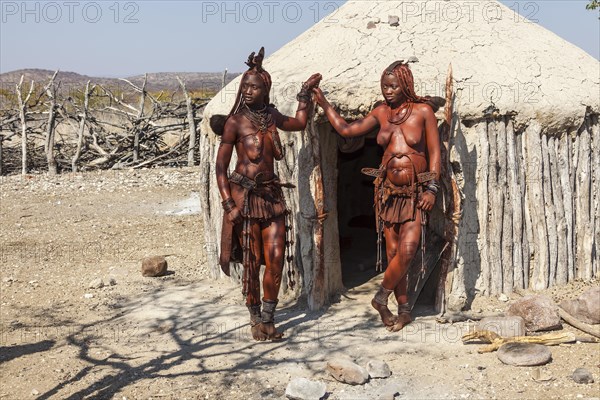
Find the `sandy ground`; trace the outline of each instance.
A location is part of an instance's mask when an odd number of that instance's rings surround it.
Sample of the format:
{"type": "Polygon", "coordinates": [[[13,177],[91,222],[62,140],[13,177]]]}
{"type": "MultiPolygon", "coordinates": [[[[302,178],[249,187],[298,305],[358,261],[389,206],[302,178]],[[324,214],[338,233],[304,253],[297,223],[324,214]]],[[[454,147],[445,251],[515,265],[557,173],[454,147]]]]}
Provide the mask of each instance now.
{"type": "MultiPolygon", "coordinates": [[[[426,309],[418,311],[421,316],[401,333],[387,333],[368,304],[379,277],[347,290],[335,304],[320,312],[308,312],[302,303],[283,298],[276,318],[287,339],[277,343],[255,343],[250,338],[247,313],[238,287],[225,280],[211,280],[208,262],[214,262],[216,254],[206,253],[198,207],[198,169],[164,169],[63,175],[52,178],[42,175],[2,177],[0,184],[1,307],[0,312],[0,399],[74,399],[87,398],[114,399],[283,399],[286,386],[292,377],[303,377],[327,383],[327,399],[375,399],[387,392],[398,392],[397,398],[460,399],[551,398],[572,399],[600,397],[600,344],[575,344],[551,347],[553,362],[541,367],[514,367],[502,364],[494,353],[477,354],[478,345],[463,345],[459,337],[469,330],[470,322],[440,325],[426,309]],[[347,356],[364,366],[370,358],[388,362],[393,376],[384,380],[375,379],[362,386],[349,386],[333,380],[326,371],[327,360],[347,356]],[[141,258],[151,255],[168,255],[170,275],[159,278],[143,278],[139,271],[141,258]],[[577,384],[569,377],[576,367],[586,367],[595,377],[595,384],[577,384]],[[117,283],[98,289],[88,289],[89,283],[96,278],[117,283]],[[536,368],[550,379],[542,382],[531,379],[536,368]]],[[[562,289],[547,292],[556,298],[574,296],[591,283],[578,282],[562,289]]],[[[477,299],[473,306],[487,311],[503,310],[507,305],[494,299],[477,299]]]]}

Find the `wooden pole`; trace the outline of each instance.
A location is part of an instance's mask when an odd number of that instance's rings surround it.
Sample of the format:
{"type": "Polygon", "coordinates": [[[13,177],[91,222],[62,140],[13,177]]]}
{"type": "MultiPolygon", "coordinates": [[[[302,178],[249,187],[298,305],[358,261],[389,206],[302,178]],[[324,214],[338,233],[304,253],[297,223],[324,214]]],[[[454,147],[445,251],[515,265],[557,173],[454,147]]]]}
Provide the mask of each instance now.
{"type": "Polygon", "coordinates": [[[447,74],[445,93],[446,100],[444,114],[444,120],[440,128],[442,165],[441,172],[442,188],[444,188],[444,196],[447,200],[445,230],[447,245],[442,253],[441,257],[440,272],[436,290],[435,310],[439,313],[444,313],[446,305],[446,297],[450,292],[452,285],[451,279],[453,275],[452,271],[456,260],[457,245],[460,221],[462,217],[462,205],[463,195],[455,179],[450,162],[450,146],[453,130],[452,120],[454,107],[453,78],[453,73],[452,66],[450,63],[447,74]]]}
{"type": "Polygon", "coordinates": [[[21,143],[22,165],[21,174],[24,175],[27,173],[27,113],[28,103],[30,99],[34,89],[34,82],[32,79],[29,91],[25,98],[23,99],[21,90],[24,78],[24,75],[22,75],[19,82],[16,86],[16,90],[19,106],[19,114],[21,126],[21,143]]]}
{"type": "Polygon", "coordinates": [[[570,282],[573,278],[574,255],[573,246],[573,192],[569,176],[571,168],[571,159],[570,155],[572,149],[570,136],[568,132],[564,132],[561,137],[554,141],[557,155],[557,170],[560,186],[562,199],[562,203],[565,222],[565,238],[566,261],[565,270],[559,274],[561,281],[565,275],[566,282],[570,282]]]}
{"type": "Polygon", "coordinates": [[[482,278],[482,284],[485,294],[490,294],[491,290],[491,269],[488,261],[489,257],[489,246],[487,240],[489,215],[489,198],[488,187],[489,183],[488,166],[490,162],[489,157],[490,148],[488,140],[488,125],[485,121],[475,125],[476,135],[479,139],[479,145],[480,153],[478,156],[477,181],[477,196],[481,205],[478,209],[479,231],[484,239],[480,249],[481,270],[482,278]]]}
{"type": "Polygon", "coordinates": [[[71,162],[71,166],[72,172],[77,172],[77,164],[81,155],[83,146],[85,128],[88,115],[89,103],[89,98],[91,94],[95,89],[95,84],[90,90],[90,83],[89,79],[86,83],[84,95],[84,102],[81,114],[81,118],[78,131],[78,138],[76,151],[73,157],[71,162]]]}
{"type": "Polygon", "coordinates": [[[226,68],[223,73],[222,77],[221,86],[221,90],[225,87],[226,83],[227,75],[228,71],[227,68],[226,68]]]}
{"type": "Polygon", "coordinates": [[[558,248],[557,237],[557,226],[555,212],[555,205],[553,201],[553,193],[552,180],[551,176],[557,172],[551,170],[549,153],[550,151],[548,143],[549,139],[549,135],[543,134],[541,138],[542,170],[542,181],[544,204],[544,212],[546,223],[547,236],[546,240],[548,245],[549,255],[548,287],[553,286],[556,281],[557,259],[558,248]]]}
{"type": "Polygon", "coordinates": [[[313,170],[311,176],[314,189],[314,200],[315,216],[313,222],[313,240],[314,246],[313,257],[313,269],[314,267],[313,282],[309,285],[308,292],[308,302],[310,310],[315,310],[319,309],[325,304],[327,300],[326,296],[327,286],[326,282],[324,244],[323,236],[324,232],[324,221],[328,215],[325,206],[323,176],[321,165],[321,148],[316,129],[312,112],[309,116],[310,124],[309,128],[307,132],[310,139],[313,170]]]}
{"type": "Polygon", "coordinates": [[[556,143],[561,139],[550,136],[548,139],[548,152],[550,167],[550,180],[552,187],[552,203],[554,208],[556,229],[555,228],[556,238],[556,267],[554,276],[556,285],[563,285],[567,283],[567,271],[568,267],[567,254],[567,244],[568,239],[565,212],[560,175],[562,170],[556,153],[556,143]]]}
{"type": "Polygon", "coordinates": [[[531,275],[530,286],[533,290],[541,290],[548,287],[549,260],[547,234],[544,197],[542,182],[541,128],[538,122],[533,121],[528,127],[524,134],[526,154],[527,199],[526,206],[531,219],[532,235],[532,241],[530,245],[534,258],[531,275]]]}
{"type": "Polygon", "coordinates": [[[187,113],[188,124],[189,130],[189,142],[187,158],[187,163],[189,167],[194,166],[194,152],[196,140],[196,125],[195,123],[193,106],[191,97],[187,91],[185,84],[178,75],[177,79],[179,83],[186,101],[187,113]]]}
{"type": "Polygon", "coordinates": [[[590,221],[591,179],[590,163],[591,159],[590,148],[590,128],[589,117],[586,117],[585,124],[579,134],[576,181],[576,238],[577,242],[576,251],[576,278],[591,279],[592,275],[591,261],[593,240],[592,229],[590,221]]]}
{"type": "Polygon", "coordinates": [[[503,212],[501,216],[502,220],[501,241],[499,248],[501,256],[502,285],[501,290],[504,293],[512,293],[514,285],[514,271],[515,267],[513,257],[513,249],[514,245],[513,238],[513,210],[510,198],[510,187],[508,187],[508,171],[507,148],[508,137],[506,117],[502,116],[496,123],[498,135],[497,138],[498,163],[498,190],[502,196],[503,212]]]}
{"type": "Polygon", "coordinates": [[[512,244],[512,271],[513,275],[511,288],[517,288],[524,289],[524,265],[522,241],[523,243],[522,188],[518,170],[519,168],[516,147],[516,141],[513,122],[509,119],[506,124],[507,177],[508,193],[510,204],[508,208],[512,210],[511,229],[511,236],[503,240],[512,244]]]}
{"type": "Polygon", "coordinates": [[[499,186],[498,171],[498,165],[499,161],[498,152],[498,136],[497,121],[488,121],[488,140],[490,147],[488,170],[489,179],[488,184],[490,214],[487,239],[488,255],[487,264],[491,271],[491,290],[490,294],[495,295],[501,293],[503,288],[502,255],[501,239],[503,222],[504,204],[503,188],[499,186]]]}
{"type": "Polygon", "coordinates": [[[48,173],[51,175],[57,175],[57,164],[54,155],[55,131],[55,126],[57,107],[57,86],[54,82],[58,72],[57,70],[50,79],[44,90],[49,99],[48,118],[46,130],[45,150],[48,167],[48,173]]]}
{"type": "Polygon", "coordinates": [[[595,257],[592,261],[592,276],[596,277],[600,276],[600,251],[598,250],[600,247],[600,166],[600,124],[598,114],[594,115],[591,115],[592,129],[592,144],[591,148],[592,158],[591,162],[593,167],[592,169],[593,197],[593,204],[594,222],[593,227],[595,232],[594,237],[595,257]]]}

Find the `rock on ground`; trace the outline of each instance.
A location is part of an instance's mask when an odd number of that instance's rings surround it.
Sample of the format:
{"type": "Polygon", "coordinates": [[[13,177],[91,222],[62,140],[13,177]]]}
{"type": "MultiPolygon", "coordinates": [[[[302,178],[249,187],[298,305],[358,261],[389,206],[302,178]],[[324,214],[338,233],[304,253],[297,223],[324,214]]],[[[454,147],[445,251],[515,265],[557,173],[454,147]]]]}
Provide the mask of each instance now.
{"type": "Polygon", "coordinates": [[[369,360],[366,365],[366,369],[368,372],[370,378],[388,378],[391,374],[390,368],[389,368],[388,364],[383,361],[379,360],[369,360]]]}
{"type": "Polygon", "coordinates": [[[341,359],[343,360],[332,360],[327,363],[327,370],[336,380],[353,385],[361,385],[367,382],[369,378],[369,374],[366,369],[358,365],[351,361],[341,359]]]}
{"type": "Polygon", "coordinates": [[[497,354],[498,359],[505,364],[519,366],[533,366],[546,364],[552,359],[552,355],[549,349],[544,345],[528,343],[507,343],[501,346],[498,351],[497,354]]]}
{"type": "Polygon", "coordinates": [[[286,397],[291,400],[319,400],[325,396],[326,392],[326,384],[322,382],[311,381],[305,378],[294,378],[289,382],[285,392],[286,397]]]}
{"type": "Polygon", "coordinates": [[[98,289],[103,287],[104,286],[104,282],[103,281],[101,278],[96,278],[89,283],[88,288],[93,289],[98,289]]]}
{"type": "Polygon", "coordinates": [[[534,295],[524,297],[516,301],[509,306],[507,312],[507,316],[521,316],[525,321],[525,325],[528,332],[533,332],[557,329],[561,328],[561,324],[557,306],[550,297],[543,295],[534,295]]]}
{"type": "Polygon", "coordinates": [[[484,330],[491,331],[505,338],[520,336],[526,336],[525,320],[519,316],[508,316],[506,317],[487,317],[482,319],[477,325],[477,330],[484,330]]]}
{"type": "Polygon", "coordinates": [[[587,384],[594,383],[594,380],[592,375],[587,369],[583,368],[578,368],[573,372],[572,377],[572,379],[577,383],[583,384],[587,384]]]}
{"type": "Polygon", "coordinates": [[[151,257],[143,258],[141,271],[143,276],[148,277],[156,277],[161,276],[165,274],[167,270],[167,262],[165,258],[161,256],[155,256],[151,257]]]}
{"type": "Polygon", "coordinates": [[[561,304],[562,308],[574,317],[583,322],[589,324],[600,324],[600,286],[597,286],[586,291],[578,298],[574,300],[564,300],[561,304]]]}

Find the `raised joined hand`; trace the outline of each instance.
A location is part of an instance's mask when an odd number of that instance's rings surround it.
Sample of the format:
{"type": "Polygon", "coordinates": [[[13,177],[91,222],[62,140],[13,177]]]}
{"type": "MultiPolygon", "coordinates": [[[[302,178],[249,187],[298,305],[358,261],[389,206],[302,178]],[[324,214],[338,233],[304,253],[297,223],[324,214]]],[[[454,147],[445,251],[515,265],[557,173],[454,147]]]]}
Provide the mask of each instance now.
{"type": "Polygon", "coordinates": [[[319,84],[322,79],[322,75],[320,73],[316,73],[312,75],[311,75],[308,80],[304,83],[306,86],[308,91],[310,91],[315,88],[318,87],[319,84]]]}

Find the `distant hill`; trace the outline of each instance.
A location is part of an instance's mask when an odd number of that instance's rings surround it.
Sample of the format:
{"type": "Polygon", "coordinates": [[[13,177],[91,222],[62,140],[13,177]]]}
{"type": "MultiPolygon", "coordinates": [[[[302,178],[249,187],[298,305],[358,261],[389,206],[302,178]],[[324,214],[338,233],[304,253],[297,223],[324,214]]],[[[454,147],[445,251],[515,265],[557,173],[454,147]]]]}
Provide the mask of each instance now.
{"type": "MultiPolygon", "coordinates": [[[[192,72],[163,72],[161,73],[148,73],[148,78],[147,89],[150,91],[173,91],[178,89],[177,75],[186,83],[187,90],[197,90],[216,91],[221,89],[222,73],[192,72]]],[[[55,72],[51,70],[39,69],[21,69],[0,74],[0,85],[5,89],[13,88],[15,84],[19,82],[21,75],[25,75],[25,82],[34,81],[42,84],[48,81],[55,72]]],[[[93,83],[112,87],[126,85],[126,83],[116,78],[91,77],[73,72],[60,71],[57,76],[57,81],[61,81],[62,87],[83,86],[89,80],[93,83]]],[[[143,81],[143,74],[125,78],[136,84],[141,84],[143,81]]],[[[238,73],[228,73],[227,78],[227,83],[240,74],[238,73]]]]}

